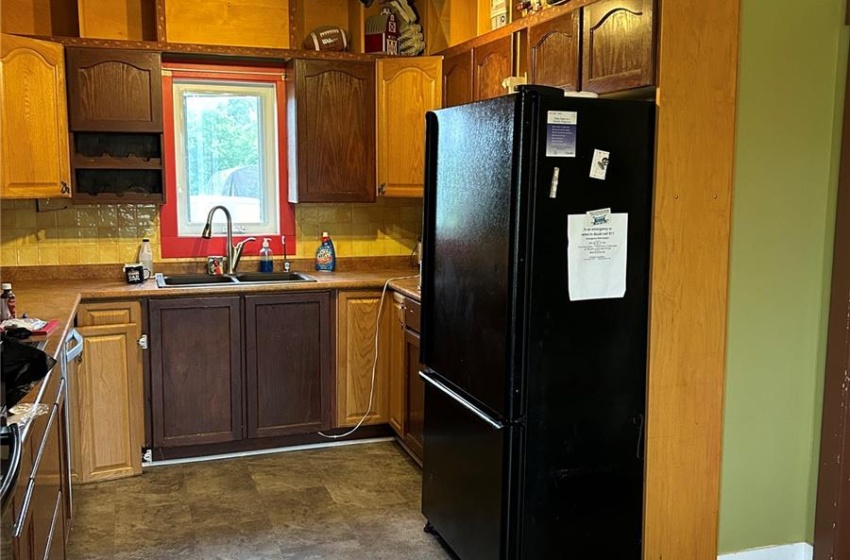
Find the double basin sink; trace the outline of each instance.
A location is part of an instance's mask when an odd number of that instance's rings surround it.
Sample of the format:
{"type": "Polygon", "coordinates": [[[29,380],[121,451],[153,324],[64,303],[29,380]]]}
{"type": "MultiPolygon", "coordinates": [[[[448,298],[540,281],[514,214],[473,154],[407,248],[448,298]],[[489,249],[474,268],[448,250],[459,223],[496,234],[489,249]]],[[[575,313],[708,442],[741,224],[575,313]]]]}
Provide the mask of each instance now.
{"type": "Polygon", "coordinates": [[[156,283],[159,288],[191,287],[206,286],[231,286],[241,284],[269,284],[315,282],[314,278],[298,272],[275,272],[269,273],[249,272],[230,275],[184,274],[166,275],[159,273],[155,275],[156,283]]]}

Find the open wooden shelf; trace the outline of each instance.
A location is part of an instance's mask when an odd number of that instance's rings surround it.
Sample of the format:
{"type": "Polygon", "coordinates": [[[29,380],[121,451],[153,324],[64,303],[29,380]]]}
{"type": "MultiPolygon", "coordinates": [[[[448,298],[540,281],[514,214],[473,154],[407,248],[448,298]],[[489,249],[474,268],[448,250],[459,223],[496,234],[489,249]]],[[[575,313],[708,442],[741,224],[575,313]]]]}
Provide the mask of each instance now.
{"type": "Polygon", "coordinates": [[[76,154],[74,158],[74,167],[77,169],[162,169],[162,158],[122,157],[114,157],[106,155],[98,157],[87,157],[76,154]]]}

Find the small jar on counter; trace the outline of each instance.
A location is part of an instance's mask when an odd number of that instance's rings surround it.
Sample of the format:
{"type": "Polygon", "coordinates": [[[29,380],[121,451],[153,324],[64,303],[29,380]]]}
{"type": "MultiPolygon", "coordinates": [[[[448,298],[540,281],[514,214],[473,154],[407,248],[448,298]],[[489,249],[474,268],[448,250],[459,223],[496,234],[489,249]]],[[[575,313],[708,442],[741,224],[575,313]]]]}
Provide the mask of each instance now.
{"type": "Polygon", "coordinates": [[[2,294],[0,294],[0,321],[3,321],[16,318],[16,299],[14,294],[12,291],[12,287],[11,283],[0,283],[0,289],[2,289],[2,294]]]}

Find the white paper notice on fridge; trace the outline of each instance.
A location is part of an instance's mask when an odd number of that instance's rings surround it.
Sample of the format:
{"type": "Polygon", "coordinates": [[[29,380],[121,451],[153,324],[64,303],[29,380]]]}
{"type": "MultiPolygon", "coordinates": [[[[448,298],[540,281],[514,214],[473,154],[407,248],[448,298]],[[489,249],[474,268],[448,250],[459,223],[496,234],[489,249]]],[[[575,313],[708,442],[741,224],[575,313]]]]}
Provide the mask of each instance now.
{"type": "Polygon", "coordinates": [[[565,157],[576,158],[576,153],[577,121],[579,113],[571,111],[547,111],[546,157],[565,157]]]}
{"type": "Polygon", "coordinates": [[[570,301],[619,298],[624,297],[626,290],[627,239],[628,213],[611,213],[609,209],[603,209],[582,214],[568,215],[568,292],[570,301]]]}

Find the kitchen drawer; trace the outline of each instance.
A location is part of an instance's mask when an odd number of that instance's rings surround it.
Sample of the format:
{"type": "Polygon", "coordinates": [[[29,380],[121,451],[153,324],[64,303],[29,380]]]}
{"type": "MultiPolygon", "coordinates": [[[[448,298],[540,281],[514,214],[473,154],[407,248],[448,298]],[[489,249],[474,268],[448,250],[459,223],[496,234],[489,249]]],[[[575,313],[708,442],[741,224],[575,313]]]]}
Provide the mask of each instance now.
{"type": "Polygon", "coordinates": [[[420,311],[421,307],[420,303],[410,298],[405,299],[404,307],[405,319],[404,317],[405,327],[417,333],[420,331],[420,311]]]}

